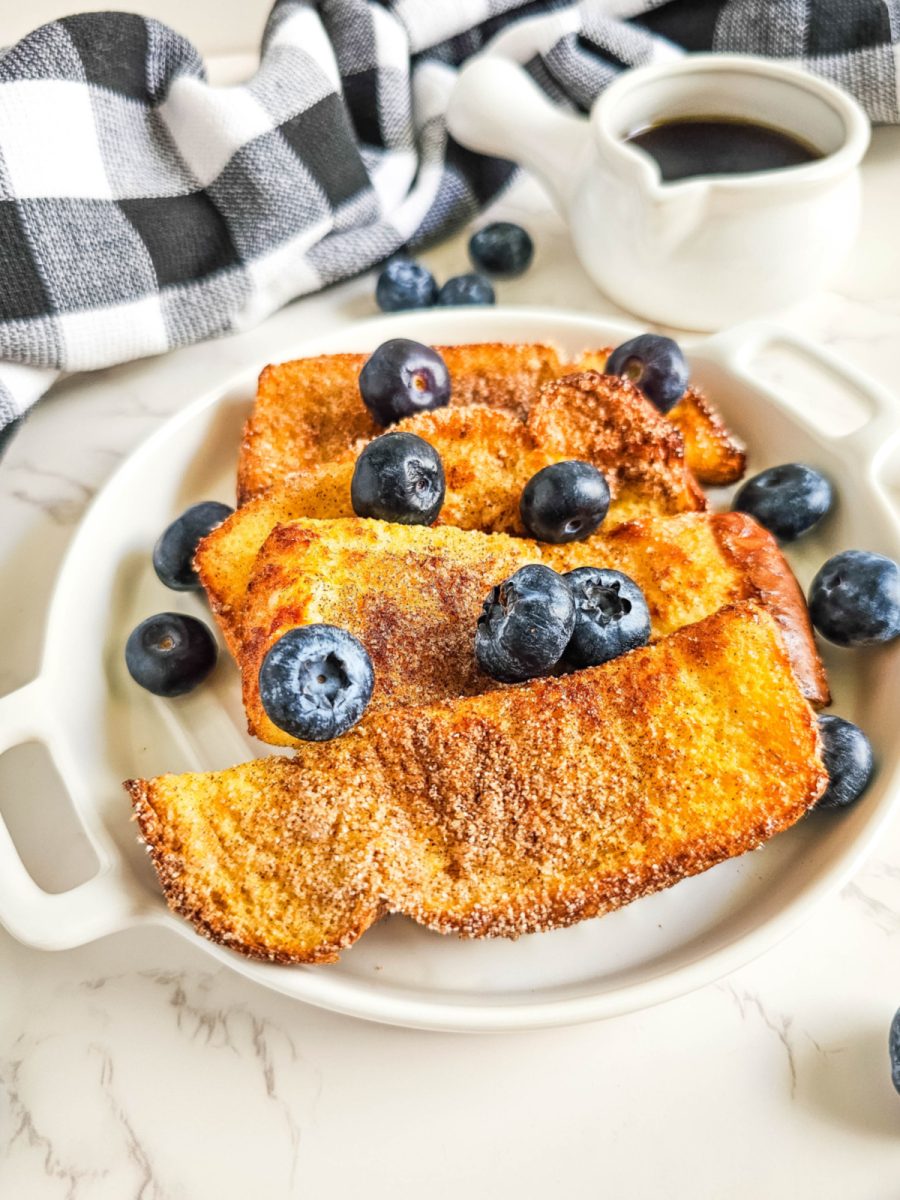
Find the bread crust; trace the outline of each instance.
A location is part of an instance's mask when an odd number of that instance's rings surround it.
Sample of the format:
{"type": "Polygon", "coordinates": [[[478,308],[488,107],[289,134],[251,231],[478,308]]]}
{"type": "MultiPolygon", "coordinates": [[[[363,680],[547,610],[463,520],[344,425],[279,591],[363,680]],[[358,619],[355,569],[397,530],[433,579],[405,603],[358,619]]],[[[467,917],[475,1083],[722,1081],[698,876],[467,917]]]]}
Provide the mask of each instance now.
{"type": "Polygon", "coordinates": [[[186,885],[181,848],[171,840],[171,832],[159,811],[155,798],[154,780],[128,779],[122,784],[130,796],[141,839],[146,846],[170,910],[193,925],[201,936],[249,958],[280,965],[329,963],[338,961],[341,951],[349,947],[388,910],[371,902],[360,904],[356,918],[349,918],[341,936],[305,950],[302,957],[291,951],[268,945],[245,932],[238,936],[214,909],[186,885]]]}
{"type": "Polygon", "coordinates": [[[824,665],[819,655],[804,595],[773,535],[744,513],[732,512],[719,515],[716,522],[716,535],[723,549],[738,567],[746,583],[745,598],[758,600],[768,608],[778,622],[799,683],[804,694],[815,707],[825,707],[832,701],[824,665]]]}

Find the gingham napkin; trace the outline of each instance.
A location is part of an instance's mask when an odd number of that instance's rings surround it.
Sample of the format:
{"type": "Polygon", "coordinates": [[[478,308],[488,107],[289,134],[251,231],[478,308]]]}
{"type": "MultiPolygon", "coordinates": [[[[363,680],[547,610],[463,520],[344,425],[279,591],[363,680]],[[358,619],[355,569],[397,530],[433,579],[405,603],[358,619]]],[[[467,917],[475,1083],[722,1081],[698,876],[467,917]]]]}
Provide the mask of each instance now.
{"type": "Polygon", "coordinates": [[[876,121],[898,120],[897,47],[900,25],[896,0],[596,0],[573,4],[516,0],[280,0],[270,14],[258,73],[242,87],[211,88],[195,47],[157,21],[121,13],[84,14],[44,25],[0,56],[0,430],[21,414],[61,371],[98,368],[251,325],[290,299],[366,269],[401,248],[435,240],[470,218],[509,181],[513,164],[470,154],[446,135],[443,116],[458,65],[494,38],[496,49],[519,59],[551,97],[584,109],[619,70],[686,50],[744,51],[800,60],[852,90],[876,121]]]}

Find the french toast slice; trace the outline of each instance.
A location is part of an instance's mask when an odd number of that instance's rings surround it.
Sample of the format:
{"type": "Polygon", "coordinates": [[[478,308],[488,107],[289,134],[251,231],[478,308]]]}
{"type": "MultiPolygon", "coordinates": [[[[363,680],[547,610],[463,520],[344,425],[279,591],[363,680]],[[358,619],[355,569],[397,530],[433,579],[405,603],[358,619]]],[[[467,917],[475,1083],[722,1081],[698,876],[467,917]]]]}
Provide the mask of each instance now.
{"type": "MultiPolygon", "coordinates": [[[[295,360],[263,368],[254,407],[244,431],[238,466],[238,497],[241,505],[293,474],[342,456],[349,446],[383,432],[361,402],[357,378],[368,355],[342,354],[295,360]]],[[[574,363],[565,363],[554,348],[543,345],[489,343],[439,347],[452,377],[451,406],[479,404],[505,410],[525,420],[543,385],[562,375],[592,369],[602,372],[609,350],[588,351],[574,363]]],[[[683,400],[668,414],[667,423],[683,433],[688,465],[701,483],[734,483],[743,473],[745,456],[712,406],[696,389],[690,389],[683,400]]]]}
{"type": "MultiPolygon", "coordinates": [[[[638,517],[704,509],[707,501],[686,466],[680,437],[630,382],[590,372],[554,381],[543,390],[524,423],[506,409],[493,410],[480,405],[445,408],[401,420],[394,428],[417,433],[437,449],[443,463],[448,491],[437,523],[488,532],[525,533],[519,515],[520,494],[530,477],[549,463],[572,457],[587,458],[604,471],[613,497],[605,527],[638,517]]],[[[255,557],[269,533],[278,525],[303,517],[327,519],[353,516],[349,490],[355,461],[363,442],[347,448],[342,458],[310,468],[243,506],[201,543],[194,562],[213,609],[233,650],[236,645],[234,632],[255,557]]]]}
{"type": "Polygon", "coordinates": [[[267,758],[215,773],[174,775],[125,783],[169,905],[207,937],[245,955],[281,963],[332,962],[384,913],[403,913],[435,931],[469,937],[510,936],[562,927],[605,913],[762,844],[800,819],[826,787],[815,715],[799,690],[775,621],[762,607],[749,603],[726,608],[651,645],[597,668],[435,706],[394,710],[330,743],[305,745],[294,758],[267,758]]]}
{"type": "Polygon", "coordinates": [[[288,630],[305,624],[328,623],[347,629],[365,645],[375,669],[375,688],[364,720],[379,720],[381,710],[399,705],[420,705],[496,689],[503,686],[478,670],[474,654],[475,625],[491,588],[528,563],[542,562],[562,572],[590,564],[620,570],[634,578],[647,598],[654,639],[695,622],[736,601],[752,599],[765,603],[779,623],[802,690],[815,705],[828,702],[828,689],[801,592],[773,537],[744,514],[693,513],[626,524],[585,541],[556,547],[500,534],[489,535],[447,527],[398,526],[371,520],[298,521],[276,528],[262,547],[249,585],[238,653],[249,732],[268,744],[287,746],[299,744],[269,720],[260,698],[257,676],[267,651],[288,630]]]}

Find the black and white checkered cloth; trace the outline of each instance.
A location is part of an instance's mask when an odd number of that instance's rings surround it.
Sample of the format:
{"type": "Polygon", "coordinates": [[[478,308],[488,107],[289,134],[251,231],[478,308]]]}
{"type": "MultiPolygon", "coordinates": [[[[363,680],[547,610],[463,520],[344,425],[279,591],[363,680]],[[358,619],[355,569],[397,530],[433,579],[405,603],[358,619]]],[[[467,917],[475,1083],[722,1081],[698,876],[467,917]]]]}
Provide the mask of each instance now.
{"type": "Polygon", "coordinates": [[[513,164],[472,154],[447,137],[443,116],[458,65],[487,44],[520,60],[553,98],[584,108],[621,69],[692,49],[742,51],[798,60],[852,90],[875,121],[898,121],[899,0],[582,0],[581,4],[534,0],[279,0],[270,14],[257,75],[241,87],[211,88],[195,47],[159,22],[121,13],[83,14],[44,25],[0,56],[0,429],[20,415],[60,372],[98,368],[249,326],[290,299],[366,269],[399,249],[435,240],[472,217],[511,178],[513,164]]]}

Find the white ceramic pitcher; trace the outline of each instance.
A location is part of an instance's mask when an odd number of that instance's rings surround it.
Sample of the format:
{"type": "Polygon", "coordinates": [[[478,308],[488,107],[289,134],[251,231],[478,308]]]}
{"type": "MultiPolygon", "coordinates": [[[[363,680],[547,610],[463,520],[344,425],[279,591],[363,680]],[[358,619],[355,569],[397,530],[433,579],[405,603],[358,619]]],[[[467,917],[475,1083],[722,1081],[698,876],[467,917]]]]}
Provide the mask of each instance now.
{"type": "Polygon", "coordinates": [[[652,321],[689,329],[716,329],[789,304],[823,285],[848,253],[858,232],[860,201],[859,165],[871,132],[866,115],[849,93],[794,66],[749,56],[711,54],[690,56],[625,72],[600,95],[587,119],[553,105],[521,68],[508,60],[489,56],[474,59],[462,71],[449,105],[448,129],[459,142],[478,151],[513,159],[533,170],[550,189],[569,225],[578,256],[597,285],[619,305],[652,321]],[[630,134],[664,118],[734,117],[779,128],[815,146],[823,157],[803,165],[737,175],[702,176],[664,184],[654,159],[624,140],[630,134]]]}

